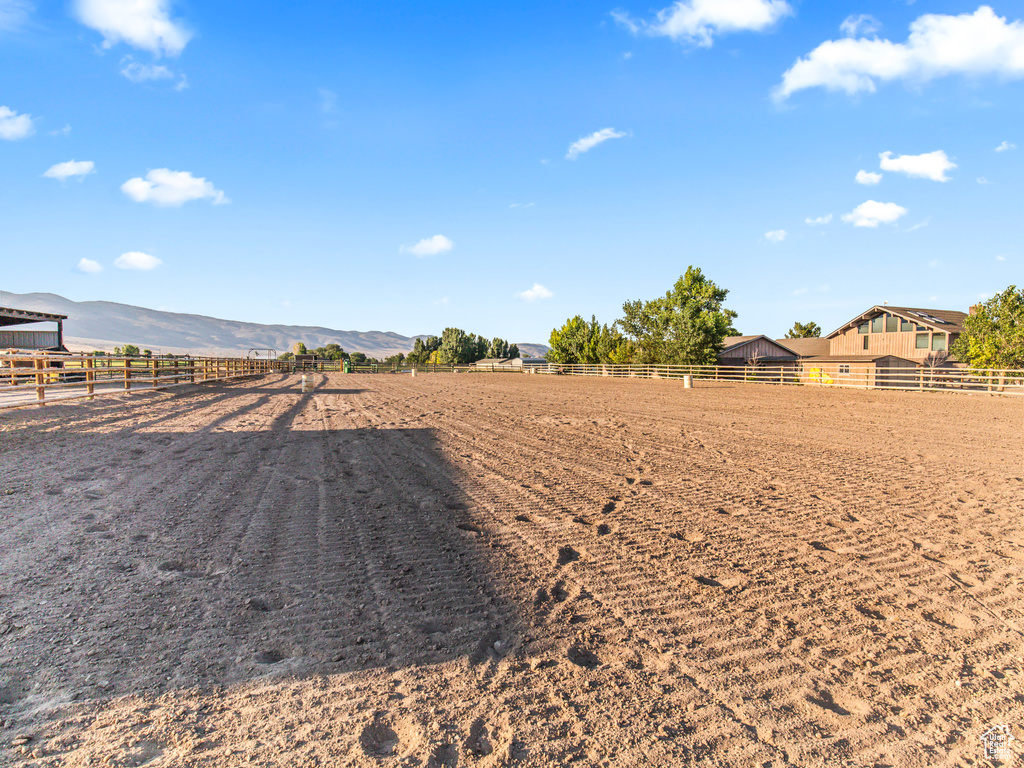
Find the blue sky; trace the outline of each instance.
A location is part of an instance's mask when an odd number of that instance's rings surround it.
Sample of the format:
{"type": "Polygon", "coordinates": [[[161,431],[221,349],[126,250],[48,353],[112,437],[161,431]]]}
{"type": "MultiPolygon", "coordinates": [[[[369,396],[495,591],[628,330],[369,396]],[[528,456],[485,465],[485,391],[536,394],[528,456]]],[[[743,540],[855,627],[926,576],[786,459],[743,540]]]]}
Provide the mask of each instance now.
{"type": "Polygon", "coordinates": [[[626,299],[655,298],[692,264],[726,289],[741,332],[780,336],[797,320],[818,322],[826,332],[875,303],[961,309],[1014,283],[1022,284],[1022,155],[1024,143],[1024,10],[1020,3],[915,2],[809,3],[778,0],[689,0],[679,3],[521,2],[261,3],[148,0],[0,0],[0,290],[51,291],[76,300],[100,299],[257,322],[435,334],[448,325],[523,342],[546,342],[551,329],[576,313],[612,322],[626,299]]]}

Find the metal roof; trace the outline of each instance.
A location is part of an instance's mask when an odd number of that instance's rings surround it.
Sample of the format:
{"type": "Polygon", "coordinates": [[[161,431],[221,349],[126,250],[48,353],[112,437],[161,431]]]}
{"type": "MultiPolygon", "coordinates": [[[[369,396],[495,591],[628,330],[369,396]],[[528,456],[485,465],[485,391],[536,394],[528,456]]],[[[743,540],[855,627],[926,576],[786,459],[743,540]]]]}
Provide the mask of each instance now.
{"type": "Polygon", "coordinates": [[[0,307],[0,326],[4,326],[24,324],[39,322],[58,322],[68,318],[67,316],[56,314],[38,312],[13,308],[0,307]]]}

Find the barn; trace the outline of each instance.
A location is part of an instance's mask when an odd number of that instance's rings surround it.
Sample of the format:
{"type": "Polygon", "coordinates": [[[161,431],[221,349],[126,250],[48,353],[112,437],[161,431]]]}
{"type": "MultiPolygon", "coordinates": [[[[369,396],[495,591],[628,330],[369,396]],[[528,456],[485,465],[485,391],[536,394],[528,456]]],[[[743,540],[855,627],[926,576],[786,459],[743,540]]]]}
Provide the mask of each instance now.
{"type": "Polygon", "coordinates": [[[4,307],[0,307],[0,349],[12,350],[68,351],[64,348],[63,329],[63,322],[68,316],[4,307]],[[11,326],[36,326],[28,329],[19,328],[12,330],[11,326]],[[52,323],[56,324],[55,328],[44,327],[52,323]]]}

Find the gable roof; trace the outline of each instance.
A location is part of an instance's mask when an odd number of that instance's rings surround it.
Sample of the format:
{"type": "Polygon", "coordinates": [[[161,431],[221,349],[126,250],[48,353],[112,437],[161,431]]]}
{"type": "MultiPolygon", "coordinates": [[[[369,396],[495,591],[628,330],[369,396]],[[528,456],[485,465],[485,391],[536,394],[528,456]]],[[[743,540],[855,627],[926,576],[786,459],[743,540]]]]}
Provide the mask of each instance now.
{"type": "Polygon", "coordinates": [[[951,310],[899,307],[884,305],[876,305],[829,334],[825,338],[830,339],[882,313],[889,313],[926,327],[932,330],[955,334],[963,332],[963,322],[969,313],[951,310]]]}
{"type": "Polygon", "coordinates": [[[831,345],[827,338],[811,337],[805,338],[783,339],[778,340],[778,343],[783,344],[794,351],[798,357],[806,357],[829,354],[831,345]]]}
{"type": "Polygon", "coordinates": [[[781,356],[797,356],[795,352],[791,349],[779,342],[771,339],[764,335],[750,335],[742,336],[726,337],[723,341],[723,348],[718,355],[723,355],[728,352],[733,351],[753,342],[762,339],[772,346],[779,348],[779,352],[781,356]]]}

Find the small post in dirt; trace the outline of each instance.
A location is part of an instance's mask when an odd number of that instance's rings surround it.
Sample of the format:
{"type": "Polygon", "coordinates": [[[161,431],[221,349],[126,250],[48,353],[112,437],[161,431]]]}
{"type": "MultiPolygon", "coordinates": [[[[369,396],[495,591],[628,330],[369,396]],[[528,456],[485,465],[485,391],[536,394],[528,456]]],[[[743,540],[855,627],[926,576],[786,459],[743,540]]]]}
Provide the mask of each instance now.
{"type": "Polygon", "coordinates": [[[124,387],[125,391],[130,391],[131,387],[131,362],[129,358],[123,358],[124,368],[124,387]]]}
{"type": "Polygon", "coordinates": [[[86,374],[86,387],[89,398],[91,400],[94,393],[95,372],[94,369],[95,361],[93,357],[90,357],[85,360],[86,374]]]}

